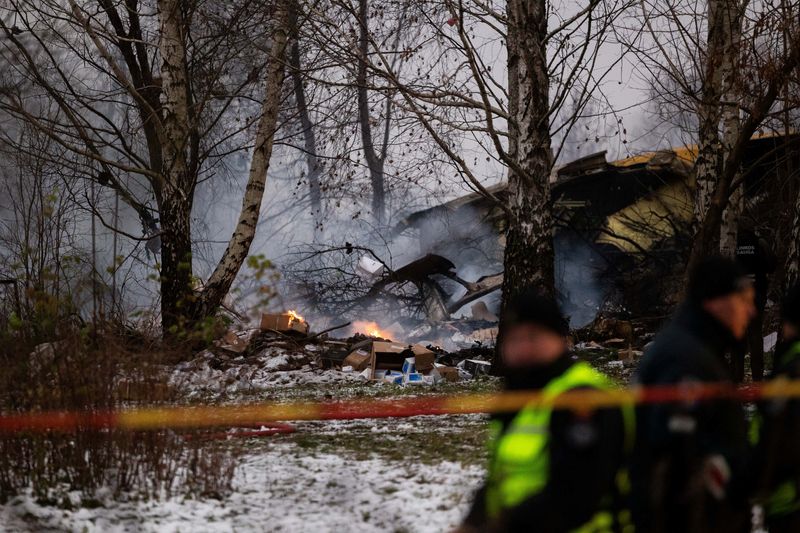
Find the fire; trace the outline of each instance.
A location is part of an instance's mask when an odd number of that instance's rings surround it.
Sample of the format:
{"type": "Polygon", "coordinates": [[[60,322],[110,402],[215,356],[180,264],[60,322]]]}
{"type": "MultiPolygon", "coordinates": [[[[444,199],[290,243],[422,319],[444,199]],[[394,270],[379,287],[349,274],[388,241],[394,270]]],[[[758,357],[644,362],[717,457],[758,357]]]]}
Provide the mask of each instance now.
{"type": "Polygon", "coordinates": [[[392,333],[387,330],[382,329],[377,323],[370,321],[355,321],[352,325],[352,329],[354,333],[361,333],[371,337],[387,339],[391,339],[392,333]]]}
{"type": "Polygon", "coordinates": [[[289,315],[291,321],[304,322],[304,318],[297,313],[297,312],[293,310],[289,310],[285,313],[289,315]]]}

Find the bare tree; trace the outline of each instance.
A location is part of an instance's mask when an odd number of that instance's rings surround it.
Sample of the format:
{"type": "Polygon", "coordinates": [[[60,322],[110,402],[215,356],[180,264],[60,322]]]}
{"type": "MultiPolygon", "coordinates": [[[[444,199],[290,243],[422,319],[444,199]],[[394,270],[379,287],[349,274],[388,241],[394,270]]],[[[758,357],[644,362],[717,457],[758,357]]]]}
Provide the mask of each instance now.
{"type": "MultiPolygon", "coordinates": [[[[552,137],[566,138],[589,99],[598,94],[603,79],[618,61],[598,66],[599,51],[611,39],[610,26],[626,3],[591,1],[574,9],[553,10],[547,1],[474,2],[450,0],[441,2],[420,1],[409,3],[408,21],[418,21],[419,29],[409,33],[396,54],[378,34],[367,35],[368,46],[364,49],[364,33],[360,34],[361,53],[374,76],[372,89],[388,95],[395,91],[396,106],[413,117],[433,142],[442,158],[463,182],[501,208],[507,216],[504,296],[506,300],[524,287],[533,285],[552,293],[554,288],[550,174],[560,148],[552,149],[552,137]],[[494,181],[503,173],[508,174],[508,195],[502,202],[493,192],[487,174],[494,181]],[[558,113],[571,95],[573,113],[558,113]],[[399,54],[403,61],[394,61],[399,54]]],[[[340,9],[353,11],[347,2],[334,2],[340,9]]]]}
{"type": "MultiPolygon", "coordinates": [[[[383,142],[383,148],[378,152],[373,137],[367,82],[367,57],[369,50],[369,32],[368,25],[369,19],[368,0],[359,0],[359,6],[358,19],[360,28],[358,45],[359,49],[359,57],[356,82],[357,86],[359,126],[364,154],[369,172],[372,189],[372,208],[373,216],[378,224],[383,224],[385,217],[385,201],[384,162],[386,157],[387,143],[383,142]]],[[[390,117],[387,113],[385,126],[387,131],[390,117]]],[[[387,106],[390,110],[391,100],[387,98],[387,106]]]]}
{"type": "Polygon", "coordinates": [[[63,186],[78,179],[57,165],[57,159],[41,156],[57,150],[49,138],[30,128],[22,128],[16,135],[17,144],[14,150],[2,149],[3,164],[0,170],[3,184],[0,205],[0,278],[13,282],[16,301],[12,309],[3,309],[17,313],[18,318],[31,325],[32,332],[45,336],[53,334],[61,319],[79,310],[83,295],[91,297],[89,284],[97,277],[85,242],[81,242],[76,228],[87,215],[69,195],[61,194],[63,186]]]}
{"type": "Polygon", "coordinates": [[[681,0],[654,2],[641,0],[642,23],[648,30],[647,39],[637,47],[638,59],[648,74],[659,104],[695,117],[696,131],[687,132],[697,143],[694,239],[690,250],[687,271],[707,254],[720,250],[729,255],[735,251],[737,224],[743,207],[742,164],[750,138],[774,118],[781,91],[800,58],[800,41],[797,37],[798,7],[797,2],[788,2],[788,12],[773,9],[769,3],[754,3],[747,0],[712,0],[705,4],[681,0]],[[706,40],[699,38],[705,32],[706,40]]]}
{"type": "Polygon", "coordinates": [[[312,216],[314,220],[314,233],[315,237],[319,235],[322,225],[322,192],[321,185],[322,169],[317,152],[316,126],[312,121],[304,83],[303,70],[301,63],[299,25],[297,5],[293,2],[290,8],[290,18],[289,23],[292,33],[292,38],[288,56],[288,64],[292,81],[294,99],[303,140],[303,149],[305,160],[312,216]]]}
{"type": "Polygon", "coordinates": [[[83,177],[113,189],[137,213],[150,233],[143,238],[160,238],[160,277],[162,322],[165,333],[212,313],[229,289],[249,249],[255,232],[278,119],[288,33],[288,11],[286,1],[268,2],[249,0],[223,5],[202,1],[161,0],[150,2],[102,0],[78,2],[10,0],[2,12],[3,52],[21,83],[5,86],[0,94],[0,109],[50,137],[58,145],[89,162],[82,170],[83,177]],[[253,152],[238,222],[227,248],[201,292],[193,290],[191,215],[196,185],[213,173],[214,162],[241,148],[230,148],[236,142],[253,152]],[[33,104],[21,97],[21,84],[34,87],[44,96],[33,104]],[[118,121],[105,110],[115,107],[118,121]],[[150,196],[155,200],[155,208],[148,206],[150,196]],[[264,39],[264,28],[269,28],[269,39],[264,39]],[[44,112],[53,105],[57,114],[44,112]]]}

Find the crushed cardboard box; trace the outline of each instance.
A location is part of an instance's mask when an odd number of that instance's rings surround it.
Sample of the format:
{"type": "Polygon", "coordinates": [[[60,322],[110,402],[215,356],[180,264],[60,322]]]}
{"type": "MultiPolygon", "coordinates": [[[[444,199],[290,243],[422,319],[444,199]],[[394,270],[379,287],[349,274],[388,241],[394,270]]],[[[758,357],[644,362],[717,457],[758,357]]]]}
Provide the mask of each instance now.
{"type": "Polygon", "coordinates": [[[295,314],[290,312],[277,314],[263,313],[261,319],[261,330],[273,330],[281,332],[296,332],[306,335],[309,331],[309,326],[307,322],[295,314]]]}
{"type": "Polygon", "coordinates": [[[432,368],[433,359],[435,359],[435,353],[420,345],[412,345],[401,343],[375,341],[372,343],[371,356],[371,368],[374,370],[378,369],[402,371],[404,364],[409,357],[414,357],[416,362],[416,369],[421,370],[420,363],[427,368],[430,360],[430,368],[432,368]]]}
{"type": "Polygon", "coordinates": [[[357,371],[360,372],[370,367],[371,359],[371,354],[365,350],[361,349],[357,349],[350,353],[343,361],[343,366],[350,366],[357,371]]]}
{"type": "MultiPolygon", "coordinates": [[[[359,373],[359,378],[368,381],[386,382],[408,386],[419,385],[431,385],[443,382],[457,382],[468,373],[459,374],[459,369],[436,363],[436,355],[432,350],[421,345],[383,341],[372,341],[370,345],[360,344],[342,361],[342,371],[346,368],[359,373]]],[[[483,374],[485,361],[474,361],[471,368],[475,374],[483,374]]]]}
{"type": "Polygon", "coordinates": [[[438,366],[435,370],[441,377],[444,381],[449,382],[456,382],[460,381],[460,377],[459,370],[454,367],[442,366],[438,366]]]}
{"type": "Polygon", "coordinates": [[[235,331],[227,331],[220,342],[219,347],[224,350],[238,354],[242,353],[247,349],[249,342],[248,338],[240,337],[235,331]]]}

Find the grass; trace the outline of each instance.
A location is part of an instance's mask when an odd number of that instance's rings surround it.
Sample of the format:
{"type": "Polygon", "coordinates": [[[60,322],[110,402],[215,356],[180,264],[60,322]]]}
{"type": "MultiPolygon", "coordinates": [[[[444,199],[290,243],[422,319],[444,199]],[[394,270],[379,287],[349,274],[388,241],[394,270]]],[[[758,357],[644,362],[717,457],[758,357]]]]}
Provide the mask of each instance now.
{"type": "MultiPolygon", "coordinates": [[[[391,461],[410,461],[433,466],[443,461],[458,462],[465,465],[483,465],[486,459],[487,425],[488,417],[479,415],[449,415],[371,420],[297,422],[297,433],[262,439],[251,439],[240,441],[240,445],[253,451],[276,442],[290,443],[298,455],[317,454],[332,454],[357,460],[380,459],[391,461]]],[[[429,387],[407,388],[381,383],[366,382],[309,384],[280,388],[237,396],[237,402],[273,401],[327,401],[378,398],[384,399],[479,393],[492,393],[501,389],[500,381],[492,377],[457,383],[445,383],[429,387]]],[[[580,357],[621,383],[628,383],[632,368],[607,364],[619,359],[615,350],[594,350],[578,353],[580,357]]]]}
{"type": "Polygon", "coordinates": [[[443,461],[459,462],[466,465],[480,464],[484,461],[487,435],[486,418],[481,416],[438,416],[434,417],[415,417],[407,419],[362,420],[336,426],[333,430],[328,423],[320,422],[299,424],[297,433],[277,438],[294,444],[300,454],[315,453],[334,454],[360,460],[376,458],[393,461],[411,461],[418,464],[434,465],[443,461]]]}
{"type": "Polygon", "coordinates": [[[257,391],[250,393],[237,394],[235,401],[240,402],[275,401],[311,401],[344,400],[367,398],[396,398],[477,393],[491,393],[500,389],[500,381],[494,378],[483,378],[457,383],[443,383],[432,386],[406,387],[380,382],[364,382],[356,381],[352,382],[289,386],[257,391]]]}
{"type": "MultiPolygon", "coordinates": [[[[483,464],[486,458],[487,417],[480,415],[448,415],[444,416],[420,416],[404,418],[370,419],[343,421],[310,421],[293,423],[298,432],[271,437],[229,441],[231,445],[241,447],[240,451],[257,453],[260,448],[281,442],[290,444],[297,455],[332,454],[356,460],[378,459],[432,465],[446,461],[458,462],[467,465],[483,464]]],[[[494,392],[499,389],[499,380],[490,378],[457,383],[445,383],[430,387],[408,388],[378,383],[320,384],[291,387],[252,397],[239,398],[239,401],[310,401],[332,399],[337,400],[367,398],[405,398],[438,395],[494,392]]]]}
{"type": "MultiPolygon", "coordinates": [[[[296,455],[331,454],[356,460],[378,459],[432,465],[445,461],[459,462],[464,465],[483,465],[486,459],[487,423],[488,417],[479,415],[450,415],[446,416],[420,416],[408,418],[372,419],[345,421],[310,421],[294,423],[298,431],[289,435],[230,441],[230,445],[241,447],[241,451],[257,453],[259,449],[280,442],[289,444],[296,455]]],[[[446,383],[424,387],[403,387],[377,382],[322,383],[280,387],[251,393],[241,393],[225,400],[240,403],[267,401],[287,402],[298,401],[330,401],[378,398],[385,399],[480,393],[491,393],[500,390],[501,382],[494,378],[484,378],[458,383],[446,383]]],[[[632,367],[608,363],[619,360],[615,350],[594,350],[581,352],[577,355],[621,383],[629,382],[632,367]]]]}

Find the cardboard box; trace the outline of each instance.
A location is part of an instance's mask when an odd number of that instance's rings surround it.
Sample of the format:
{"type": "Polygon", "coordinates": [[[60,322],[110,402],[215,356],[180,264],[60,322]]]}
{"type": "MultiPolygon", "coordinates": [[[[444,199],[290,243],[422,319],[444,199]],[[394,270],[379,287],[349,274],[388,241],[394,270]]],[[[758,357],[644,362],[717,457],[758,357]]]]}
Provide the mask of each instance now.
{"type": "Polygon", "coordinates": [[[308,323],[301,319],[297,319],[289,313],[273,314],[266,314],[262,314],[260,326],[262,330],[273,330],[281,332],[296,332],[304,334],[308,334],[309,328],[308,323]]]}
{"type": "Polygon", "coordinates": [[[350,353],[342,362],[343,367],[346,366],[350,366],[357,371],[360,372],[369,367],[371,363],[371,354],[365,350],[359,349],[350,353]]]}
{"type": "Polygon", "coordinates": [[[415,365],[416,371],[424,373],[434,369],[435,353],[419,345],[414,345],[412,350],[415,354],[415,365]]]}
{"type": "Polygon", "coordinates": [[[491,367],[491,363],[485,361],[473,359],[468,359],[463,362],[463,369],[470,373],[473,376],[484,375],[488,375],[489,371],[491,367]]]}
{"type": "Polygon", "coordinates": [[[403,384],[404,378],[403,374],[401,373],[390,372],[383,377],[383,381],[394,384],[399,384],[397,385],[403,384]]]}
{"type": "Polygon", "coordinates": [[[423,375],[419,373],[410,373],[405,375],[404,374],[403,385],[424,385],[423,375]]]}
{"type": "Polygon", "coordinates": [[[421,372],[427,371],[433,368],[433,363],[435,359],[435,353],[420,345],[412,345],[401,343],[378,341],[372,342],[372,369],[381,369],[402,371],[406,359],[413,357],[415,361],[415,370],[421,372]]]}
{"type": "Polygon", "coordinates": [[[402,368],[402,374],[408,374],[416,372],[415,367],[415,357],[410,357],[405,359],[402,368]]]}
{"type": "Polygon", "coordinates": [[[406,344],[380,341],[374,341],[372,344],[372,357],[371,364],[373,370],[379,369],[401,371],[405,360],[410,354],[406,351],[408,347],[406,344]]]}
{"type": "Polygon", "coordinates": [[[459,372],[457,368],[453,367],[441,366],[443,367],[437,367],[436,370],[442,378],[444,380],[448,382],[456,382],[460,381],[460,377],[459,372]]]}

